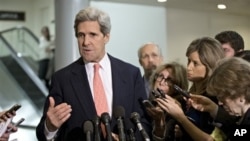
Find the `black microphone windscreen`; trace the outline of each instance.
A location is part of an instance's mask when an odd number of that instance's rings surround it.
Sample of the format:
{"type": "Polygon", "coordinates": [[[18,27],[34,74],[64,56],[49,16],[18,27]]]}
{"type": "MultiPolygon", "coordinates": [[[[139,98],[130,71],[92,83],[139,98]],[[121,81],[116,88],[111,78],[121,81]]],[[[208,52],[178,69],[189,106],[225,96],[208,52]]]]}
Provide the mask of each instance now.
{"type": "Polygon", "coordinates": [[[92,133],[93,131],[93,123],[90,121],[85,121],[84,124],[84,133],[87,133],[88,131],[92,133]]]}
{"type": "Polygon", "coordinates": [[[117,106],[114,110],[114,116],[115,118],[124,117],[125,115],[125,109],[121,106],[117,106]]]}
{"type": "Polygon", "coordinates": [[[93,123],[96,124],[100,124],[100,117],[99,116],[95,116],[93,120],[93,123]]]}
{"type": "Polygon", "coordinates": [[[109,123],[111,121],[109,113],[105,112],[101,114],[101,121],[104,123],[109,123]]]}
{"type": "Polygon", "coordinates": [[[131,117],[130,118],[135,121],[137,122],[138,119],[140,119],[140,115],[136,112],[132,112],[134,113],[131,113],[131,117]]]}

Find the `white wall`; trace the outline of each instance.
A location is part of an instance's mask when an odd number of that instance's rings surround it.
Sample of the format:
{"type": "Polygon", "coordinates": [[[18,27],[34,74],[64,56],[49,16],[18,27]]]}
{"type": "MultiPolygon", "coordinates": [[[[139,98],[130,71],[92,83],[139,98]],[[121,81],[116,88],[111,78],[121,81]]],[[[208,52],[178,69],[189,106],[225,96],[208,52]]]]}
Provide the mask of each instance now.
{"type": "Polygon", "coordinates": [[[200,37],[207,36],[214,37],[218,33],[224,30],[234,30],[240,33],[243,37],[245,41],[245,49],[250,49],[250,40],[249,42],[250,34],[250,18],[246,16],[230,15],[218,13],[214,13],[191,10],[177,9],[167,8],[167,38],[168,36],[167,43],[168,48],[167,57],[168,62],[172,60],[178,61],[186,65],[187,61],[185,55],[186,49],[191,42],[193,40],[200,37]]]}
{"type": "Polygon", "coordinates": [[[139,67],[140,66],[138,60],[137,51],[140,46],[145,43],[151,41],[157,43],[161,47],[163,51],[163,55],[166,56],[166,51],[167,47],[166,45],[167,41],[166,24],[166,9],[163,7],[147,6],[127,4],[116,3],[104,2],[96,2],[94,1],[89,4],[92,6],[97,7],[103,10],[109,14],[111,18],[111,23],[112,25],[110,42],[107,45],[107,52],[114,56],[139,67]]]}

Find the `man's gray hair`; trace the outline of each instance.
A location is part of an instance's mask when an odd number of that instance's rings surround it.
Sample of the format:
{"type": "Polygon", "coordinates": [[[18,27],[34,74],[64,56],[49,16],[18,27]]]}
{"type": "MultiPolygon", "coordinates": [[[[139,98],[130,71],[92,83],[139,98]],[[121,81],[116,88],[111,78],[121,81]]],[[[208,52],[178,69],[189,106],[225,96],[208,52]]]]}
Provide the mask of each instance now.
{"type": "Polygon", "coordinates": [[[101,32],[105,35],[109,34],[111,30],[111,24],[109,15],[103,11],[102,11],[99,9],[92,7],[88,7],[79,11],[75,18],[74,27],[75,31],[75,35],[77,38],[78,26],[81,22],[90,21],[97,21],[99,23],[101,32]]]}
{"type": "Polygon", "coordinates": [[[157,47],[158,51],[160,56],[162,56],[162,52],[161,49],[158,44],[152,42],[148,42],[144,44],[138,49],[138,58],[140,59],[142,56],[142,49],[147,45],[155,45],[153,46],[157,47]]]}

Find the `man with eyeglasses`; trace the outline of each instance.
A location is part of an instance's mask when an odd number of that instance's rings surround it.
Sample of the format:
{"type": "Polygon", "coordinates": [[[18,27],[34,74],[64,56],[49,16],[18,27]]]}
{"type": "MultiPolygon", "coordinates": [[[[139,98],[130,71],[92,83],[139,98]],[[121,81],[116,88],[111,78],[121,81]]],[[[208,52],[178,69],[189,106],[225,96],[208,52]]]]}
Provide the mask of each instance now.
{"type": "Polygon", "coordinates": [[[143,67],[144,73],[143,78],[145,87],[147,94],[148,97],[149,95],[149,79],[154,70],[160,65],[162,64],[163,60],[163,58],[160,47],[156,44],[151,42],[147,43],[146,43],[139,48],[138,53],[139,62],[142,67],[143,67]]]}

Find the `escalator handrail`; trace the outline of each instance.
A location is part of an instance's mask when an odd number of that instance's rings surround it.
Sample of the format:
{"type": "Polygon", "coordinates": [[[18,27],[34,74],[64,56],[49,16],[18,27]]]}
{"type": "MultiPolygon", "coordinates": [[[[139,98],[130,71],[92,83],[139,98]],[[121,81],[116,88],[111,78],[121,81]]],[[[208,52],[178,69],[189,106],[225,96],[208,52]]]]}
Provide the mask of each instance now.
{"type": "Polygon", "coordinates": [[[39,38],[29,29],[23,26],[18,26],[16,27],[15,27],[7,29],[0,31],[0,35],[1,34],[12,31],[16,30],[20,30],[20,29],[24,30],[29,34],[33,37],[31,38],[35,38],[34,39],[38,44],[39,42],[39,38]]]}
{"type": "Polygon", "coordinates": [[[0,34],[0,38],[6,46],[8,50],[9,50],[12,56],[16,61],[22,68],[27,74],[30,78],[36,85],[41,91],[45,97],[46,95],[47,97],[48,91],[45,86],[36,74],[32,69],[26,62],[23,58],[18,56],[18,54],[11,46],[5,38],[0,34]]]}

